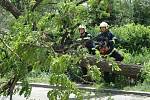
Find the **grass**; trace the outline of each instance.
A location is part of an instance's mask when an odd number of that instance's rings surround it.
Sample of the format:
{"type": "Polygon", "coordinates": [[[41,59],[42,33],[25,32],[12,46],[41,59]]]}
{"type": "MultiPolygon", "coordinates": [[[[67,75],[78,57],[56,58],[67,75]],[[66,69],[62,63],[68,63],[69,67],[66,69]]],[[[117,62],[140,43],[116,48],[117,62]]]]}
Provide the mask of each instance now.
{"type": "Polygon", "coordinates": [[[49,77],[48,76],[46,77],[29,77],[28,79],[29,83],[44,83],[48,84],[49,82],[49,77]]]}
{"type": "Polygon", "coordinates": [[[31,83],[44,83],[48,84],[49,82],[49,73],[43,72],[32,72],[29,74],[28,81],[31,83]]]}
{"type": "MultiPolygon", "coordinates": [[[[126,86],[122,88],[118,87],[115,86],[114,88],[114,85],[110,85],[112,84],[108,85],[109,84],[105,85],[103,84],[102,88],[110,88],[121,89],[129,91],[139,91],[150,92],[150,83],[142,82],[144,83],[138,83],[137,85],[133,86],[126,86]]],[[[35,76],[32,75],[28,77],[29,84],[30,83],[41,83],[48,84],[49,82],[49,76],[43,73],[35,76]]],[[[0,85],[1,83],[6,81],[6,79],[2,78],[0,80],[0,85]]]]}
{"type": "Polygon", "coordinates": [[[131,91],[139,91],[150,92],[150,83],[149,83],[143,82],[145,83],[140,83],[135,86],[130,87],[130,86],[125,87],[124,90],[131,91]]]}
{"type": "Polygon", "coordinates": [[[0,78],[0,83],[6,81],[6,79],[2,78],[0,78]]]}
{"type": "MultiPolygon", "coordinates": [[[[134,85],[130,86],[129,85],[125,86],[121,87],[121,88],[116,85],[110,84],[111,85],[106,84],[108,85],[103,84],[102,88],[109,88],[122,89],[130,91],[139,91],[150,92],[150,84],[149,84],[145,82],[141,83],[136,84],[138,85],[132,86],[134,85]]],[[[28,78],[28,79],[30,83],[35,83],[33,82],[38,83],[44,83],[48,84],[49,82],[49,76],[47,74],[43,73],[36,75],[35,73],[28,78]]]]}
{"type": "MultiPolygon", "coordinates": [[[[117,81],[119,82],[116,84],[107,84],[107,85],[103,83],[102,89],[103,88],[109,88],[122,89],[130,91],[141,91],[150,92],[150,83],[148,82],[138,83],[137,85],[133,86],[128,85],[124,86],[123,84],[120,84],[126,81],[122,79],[124,78],[121,78],[120,82],[119,79],[117,81]],[[122,86],[119,86],[120,85],[122,86]]],[[[31,72],[28,77],[29,84],[30,83],[42,83],[49,84],[49,79],[50,73],[42,72],[38,72],[34,71],[36,72],[31,72]]],[[[5,78],[0,78],[0,86],[2,82],[3,83],[4,82],[8,80],[5,78]]]]}
{"type": "Polygon", "coordinates": [[[4,82],[8,81],[6,79],[2,78],[0,78],[0,87],[4,82]]]}
{"type": "MultiPolygon", "coordinates": [[[[43,72],[41,73],[39,73],[34,72],[30,74],[27,79],[29,82],[30,83],[44,83],[48,84],[49,82],[49,75],[43,72]]],[[[6,78],[0,78],[0,83],[1,85],[4,81],[5,82],[9,80],[6,78]]]]}

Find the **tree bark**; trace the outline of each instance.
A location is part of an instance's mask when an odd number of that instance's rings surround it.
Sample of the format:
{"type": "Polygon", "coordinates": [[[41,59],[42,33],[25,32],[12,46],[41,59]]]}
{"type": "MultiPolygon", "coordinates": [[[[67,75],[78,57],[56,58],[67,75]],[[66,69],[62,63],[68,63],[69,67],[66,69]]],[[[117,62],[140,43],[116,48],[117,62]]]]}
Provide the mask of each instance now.
{"type": "Polygon", "coordinates": [[[121,62],[116,62],[118,66],[121,70],[119,71],[114,71],[116,70],[112,71],[112,67],[114,67],[110,64],[108,64],[110,63],[104,60],[104,61],[99,60],[101,61],[97,62],[96,58],[93,56],[89,56],[85,59],[82,59],[80,65],[82,67],[86,67],[89,65],[87,64],[93,65],[97,65],[98,68],[100,68],[100,70],[102,73],[105,72],[109,72],[113,73],[112,72],[116,74],[125,75],[123,76],[130,77],[136,79],[140,74],[143,66],[142,65],[130,64],[125,64],[121,62]]]}
{"type": "MultiPolygon", "coordinates": [[[[4,9],[8,11],[17,19],[18,19],[21,14],[21,11],[16,7],[15,6],[15,5],[8,0],[0,0],[0,4],[4,9]]],[[[34,9],[44,0],[36,0],[36,2],[32,9],[30,10],[32,11],[36,10],[34,9]]]]}
{"type": "Polygon", "coordinates": [[[14,5],[8,0],[0,0],[0,4],[3,8],[11,13],[12,13],[12,14],[16,19],[20,17],[19,16],[21,15],[21,12],[14,6],[16,5],[14,5]]]}

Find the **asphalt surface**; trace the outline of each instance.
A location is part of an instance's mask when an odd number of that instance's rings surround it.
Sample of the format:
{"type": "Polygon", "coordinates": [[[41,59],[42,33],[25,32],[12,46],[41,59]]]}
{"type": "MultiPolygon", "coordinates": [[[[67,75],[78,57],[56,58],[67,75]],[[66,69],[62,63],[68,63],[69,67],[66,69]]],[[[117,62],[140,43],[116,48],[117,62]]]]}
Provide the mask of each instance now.
{"type": "MultiPolygon", "coordinates": [[[[48,100],[47,95],[47,94],[50,89],[46,88],[34,87],[32,87],[32,91],[30,97],[26,100],[48,100]]],[[[25,96],[21,96],[17,94],[15,95],[13,95],[13,100],[25,100],[27,99],[23,97],[25,96]]],[[[9,97],[1,97],[0,100],[9,100],[9,97]]]]}
{"type": "MultiPolygon", "coordinates": [[[[88,92],[84,97],[85,99],[83,100],[108,100],[108,98],[113,98],[110,100],[150,100],[150,97],[144,96],[142,96],[130,94],[117,95],[109,94],[105,93],[107,94],[101,94],[103,93],[97,94],[99,93],[95,94],[93,91],[89,96],[88,92]]],[[[13,96],[13,100],[50,100],[47,98],[47,94],[50,89],[51,88],[49,88],[33,87],[32,90],[30,97],[27,99],[22,96],[20,96],[17,94],[13,96]]],[[[76,100],[74,95],[72,93],[70,96],[70,100],[76,100]]],[[[0,100],[9,100],[9,97],[2,97],[1,95],[0,100]]]]}
{"type": "MultiPolygon", "coordinates": [[[[87,91],[84,95],[84,100],[150,100],[150,92],[134,91],[117,90],[113,89],[105,89],[102,91],[100,91],[95,88],[88,85],[78,84],[77,83],[78,88],[82,90],[86,90],[87,91]]],[[[13,95],[13,100],[50,100],[47,97],[47,95],[48,91],[53,89],[57,87],[53,86],[52,86],[48,84],[36,83],[31,83],[29,84],[33,87],[32,88],[31,94],[29,98],[24,98],[24,96],[21,96],[17,94],[13,95]]],[[[78,100],[76,99],[74,94],[71,94],[69,100],[78,100]]],[[[9,97],[2,97],[1,95],[0,100],[9,100],[9,97]]],[[[20,86],[19,84],[21,83],[18,83],[18,86],[20,86]]]]}

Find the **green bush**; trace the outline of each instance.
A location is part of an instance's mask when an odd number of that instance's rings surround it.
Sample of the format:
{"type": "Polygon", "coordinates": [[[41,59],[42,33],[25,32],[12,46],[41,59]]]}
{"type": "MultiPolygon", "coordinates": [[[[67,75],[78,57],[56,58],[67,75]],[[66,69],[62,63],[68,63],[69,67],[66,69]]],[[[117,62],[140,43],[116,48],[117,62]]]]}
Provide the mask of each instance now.
{"type": "Polygon", "coordinates": [[[120,47],[120,44],[123,48],[128,50],[133,53],[134,52],[139,52],[143,51],[143,48],[150,48],[150,33],[149,35],[150,31],[150,27],[146,27],[142,25],[138,24],[137,25],[135,24],[129,24],[122,26],[118,27],[116,26],[112,28],[113,33],[120,38],[119,42],[118,42],[120,47]]]}
{"type": "Polygon", "coordinates": [[[124,49],[118,50],[123,54],[124,58],[123,62],[125,63],[132,64],[142,64],[143,66],[143,64],[148,62],[150,60],[147,58],[150,58],[150,50],[146,48],[144,49],[143,50],[143,51],[139,53],[134,53],[136,52],[131,53],[127,50],[124,49]]]}
{"type": "Polygon", "coordinates": [[[148,84],[150,84],[150,59],[148,62],[144,64],[143,73],[143,78],[145,79],[144,82],[148,84]]]}

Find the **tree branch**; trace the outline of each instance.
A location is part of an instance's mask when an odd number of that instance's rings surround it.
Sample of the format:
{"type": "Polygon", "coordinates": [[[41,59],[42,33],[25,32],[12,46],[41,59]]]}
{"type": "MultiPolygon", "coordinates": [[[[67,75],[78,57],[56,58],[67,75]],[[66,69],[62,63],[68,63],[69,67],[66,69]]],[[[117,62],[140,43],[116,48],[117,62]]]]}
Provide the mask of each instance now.
{"type": "Polygon", "coordinates": [[[22,62],[23,62],[20,56],[9,47],[5,42],[5,40],[4,42],[2,38],[0,38],[1,42],[13,53],[15,54],[18,59],[22,62]]]}
{"type": "Polygon", "coordinates": [[[32,11],[36,10],[34,9],[44,0],[36,0],[36,3],[31,10],[32,11]]]}
{"type": "Polygon", "coordinates": [[[16,19],[19,18],[20,14],[21,16],[21,12],[8,0],[0,0],[0,5],[6,10],[12,13],[12,14],[16,19]]]}
{"type": "Polygon", "coordinates": [[[79,2],[75,5],[77,6],[89,0],[83,0],[79,2]]]}
{"type": "MultiPolygon", "coordinates": [[[[0,4],[4,9],[8,11],[17,19],[18,19],[21,14],[20,10],[16,7],[14,6],[16,5],[12,4],[9,0],[0,0],[0,4]]],[[[44,0],[36,0],[36,3],[31,10],[32,11],[36,10],[34,9],[44,0]]]]}

